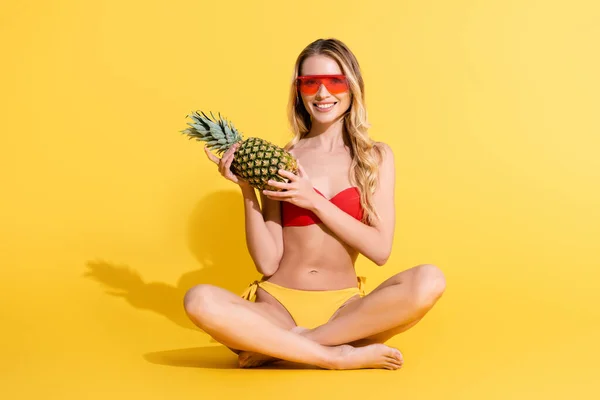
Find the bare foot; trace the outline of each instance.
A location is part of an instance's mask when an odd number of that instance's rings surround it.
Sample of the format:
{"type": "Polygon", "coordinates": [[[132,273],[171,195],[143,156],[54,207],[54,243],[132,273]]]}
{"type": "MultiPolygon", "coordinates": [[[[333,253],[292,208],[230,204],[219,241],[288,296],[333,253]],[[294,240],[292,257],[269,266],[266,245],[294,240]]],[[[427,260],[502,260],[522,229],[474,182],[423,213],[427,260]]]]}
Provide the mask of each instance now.
{"type": "Polygon", "coordinates": [[[344,345],[336,346],[332,348],[336,353],[330,369],[352,369],[377,368],[393,370],[401,368],[403,364],[403,357],[400,351],[394,348],[381,344],[373,344],[356,348],[349,345],[344,345]]]}
{"type": "Polygon", "coordinates": [[[270,356],[258,353],[252,352],[244,351],[239,353],[238,358],[238,364],[240,368],[250,368],[257,367],[268,364],[273,362],[278,361],[278,359],[270,356]]]}
{"type": "MultiPolygon", "coordinates": [[[[281,360],[274,357],[258,353],[246,351],[243,351],[238,354],[238,364],[240,368],[250,368],[257,367],[281,360]]],[[[289,331],[296,333],[300,333],[309,330],[306,328],[296,326],[289,331]]]]}

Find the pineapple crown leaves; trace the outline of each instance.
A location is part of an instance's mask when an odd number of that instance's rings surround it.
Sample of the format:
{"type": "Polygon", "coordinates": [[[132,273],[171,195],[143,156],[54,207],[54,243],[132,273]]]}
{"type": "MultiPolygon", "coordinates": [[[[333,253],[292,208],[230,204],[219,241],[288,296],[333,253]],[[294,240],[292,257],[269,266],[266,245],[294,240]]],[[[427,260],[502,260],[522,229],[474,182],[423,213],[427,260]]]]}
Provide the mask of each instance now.
{"type": "Polygon", "coordinates": [[[189,135],[189,138],[207,142],[206,145],[210,150],[216,150],[219,155],[221,154],[234,144],[242,140],[243,138],[240,132],[236,129],[231,121],[228,121],[218,113],[218,119],[210,112],[212,119],[203,112],[194,111],[191,115],[186,115],[186,117],[191,117],[194,123],[186,123],[191,127],[179,132],[189,135]]]}

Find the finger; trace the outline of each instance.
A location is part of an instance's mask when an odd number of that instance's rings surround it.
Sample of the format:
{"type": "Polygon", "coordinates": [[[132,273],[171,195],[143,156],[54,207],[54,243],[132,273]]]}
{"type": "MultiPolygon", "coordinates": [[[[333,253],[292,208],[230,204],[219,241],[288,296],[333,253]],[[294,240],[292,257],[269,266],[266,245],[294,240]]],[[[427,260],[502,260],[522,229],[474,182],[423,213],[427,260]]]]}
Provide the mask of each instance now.
{"type": "Polygon", "coordinates": [[[236,143],[230,147],[226,153],[228,157],[231,156],[232,158],[236,155],[235,154],[240,146],[240,143],[236,143]]]}
{"type": "Polygon", "coordinates": [[[233,152],[228,154],[226,152],[222,158],[221,157],[219,168],[222,174],[224,175],[228,173],[229,167],[229,166],[233,160],[234,156],[233,152]]]}
{"type": "Polygon", "coordinates": [[[219,160],[218,170],[219,169],[220,174],[224,175],[225,173],[225,161],[223,157],[219,160]]]}
{"type": "Polygon", "coordinates": [[[293,188],[290,185],[290,184],[273,180],[270,180],[266,183],[270,186],[282,189],[285,189],[288,190],[293,188]]]}
{"type": "Polygon", "coordinates": [[[226,165],[229,159],[232,155],[234,150],[235,150],[233,146],[232,146],[226,152],[225,151],[221,157],[219,165],[219,169],[221,173],[221,174],[225,174],[226,170],[226,165]]]}
{"type": "Polygon", "coordinates": [[[210,160],[216,164],[218,165],[220,160],[219,159],[218,157],[211,153],[207,147],[204,147],[205,152],[210,160]]]}
{"type": "Polygon", "coordinates": [[[291,172],[286,170],[280,169],[278,172],[278,174],[286,178],[290,179],[290,181],[294,182],[298,180],[298,176],[291,172]]]}
{"type": "Polygon", "coordinates": [[[233,153],[231,153],[227,158],[225,161],[225,168],[228,169],[229,169],[235,157],[235,154],[233,153]]]}
{"type": "Polygon", "coordinates": [[[267,190],[265,189],[261,192],[265,195],[272,198],[278,198],[276,199],[282,198],[282,196],[281,192],[267,190]]]}
{"type": "Polygon", "coordinates": [[[236,143],[230,147],[225,153],[224,156],[226,155],[229,156],[231,154],[235,153],[235,152],[239,147],[239,143],[236,143]]]}
{"type": "Polygon", "coordinates": [[[267,196],[270,196],[276,199],[285,199],[290,197],[289,192],[282,192],[274,191],[264,190],[261,192],[267,196]]]}
{"type": "MultiPolygon", "coordinates": [[[[226,162],[225,166],[225,170],[226,172],[231,171],[230,167],[234,159],[233,154],[226,162]]],[[[230,173],[233,174],[233,172],[230,173]]]]}
{"type": "Polygon", "coordinates": [[[226,169],[225,172],[225,176],[226,178],[231,180],[236,183],[238,183],[241,178],[237,175],[230,169],[226,169]]]}

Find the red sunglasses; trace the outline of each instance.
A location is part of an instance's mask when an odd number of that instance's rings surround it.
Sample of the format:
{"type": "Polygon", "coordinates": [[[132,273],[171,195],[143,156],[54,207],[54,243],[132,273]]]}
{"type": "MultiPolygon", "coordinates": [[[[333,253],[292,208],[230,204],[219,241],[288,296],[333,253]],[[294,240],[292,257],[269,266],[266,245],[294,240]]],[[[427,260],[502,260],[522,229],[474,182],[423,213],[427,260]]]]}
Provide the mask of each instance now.
{"type": "Polygon", "coordinates": [[[301,93],[309,95],[313,95],[316,94],[322,84],[326,87],[327,91],[332,94],[338,94],[347,91],[349,88],[347,80],[345,75],[309,75],[305,76],[297,76],[297,84],[301,93]]]}

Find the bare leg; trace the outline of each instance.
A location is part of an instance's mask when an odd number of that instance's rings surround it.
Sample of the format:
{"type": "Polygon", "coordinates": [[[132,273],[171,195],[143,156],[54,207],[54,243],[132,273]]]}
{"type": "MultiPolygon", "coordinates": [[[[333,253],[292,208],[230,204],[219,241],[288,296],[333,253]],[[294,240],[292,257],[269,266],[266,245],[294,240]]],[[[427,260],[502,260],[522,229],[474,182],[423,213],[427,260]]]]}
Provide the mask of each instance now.
{"type": "MultiPolygon", "coordinates": [[[[259,307],[263,308],[263,315],[271,320],[279,326],[294,333],[299,333],[305,331],[306,329],[298,327],[286,308],[274,297],[263,289],[259,287],[257,290],[257,297],[255,301],[255,308],[259,307]]],[[[281,360],[277,358],[263,354],[249,351],[238,351],[234,350],[238,355],[238,363],[241,368],[250,368],[260,366],[281,360]]]]}
{"type": "Polygon", "coordinates": [[[400,367],[400,351],[381,344],[375,344],[357,349],[348,345],[330,347],[321,345],[277,325],[257,311],[255,303],[249,302],[230,292],[211,285],[197,285],[186,293],[184,301],[186,311],[193,322],[218,341],[230,348],[255,352],[278,358],[328,369],[346,369],[375,368],[396,369],[400,367]]]}
{"type": "MultiPolygon", "coordinates": [[[[407,330],[417,324],[431,308],[444,291],[445,283],[443,276],[437,267],[430,265],[421,265],[395,275],[384,282],[377,288],[368,295],[371,296],[387,287],[391,287],[402,284],[410,286],[411,284],[430,288],[430,294],[425,296],[426,300],[428,296],[430,301],[424,303],[420,313],[417,310],[417,316],[414,320],[403,323],[390,329],[346,343],[356,347],[362,347],[377,343],[384,343],[391,338],[396,335],[407,330]],[[438,287],[430,282],[435,279],[442,280],[442,283],[437,282],[438,287]],[[430,283],[426,282],[429,277],[430,283]],[[420,274],[420,276],[415,276],[415,274],[420,274]]],[[[346,314],[350,314],[354,311],[352,307],[347,307],[351,302],[359,300],[358,297],[351,300],[336,312],[328,324],[318,328],[312,329],[301,328],[301,327],[292,328],[292,331],[300,334],[318,343],[327,345],[331,343],[327,337],[319,336],[318,333],[322,333],[324,326],[329,325],[337,318],[346,314]]],[[[240,366],[245,367],[254,367],[279,360],[272,357],[252,352],[242,352],[240,355],[240,366]]]]}
{"type": "Polygon", "coordinates": [[[318,327],[302,333],[303,336],[323,345],[337,345],[347,343],[358,345],[368,343],[383,341],[415,325],[433,306],[445,290],[445,279],[443,274],[436,266],[429,264],[423,264],[412,268],[395,275],[384,282],[367,296],[352,301],[344,307],[327,323],[318,327]]]}
{"type": "Polygon", "coordinates": [[[417,324],[422,318],[422,317],[410,323],[402,325],[393,329],[361,339],[348,343],[349,344],[355,347],[361,347],[376,343],[384,343],[390,339],[398,334],[407,330],[417,324]]]}
{"type": "MultiPolygon", "coordinates": [[[[243,351],[239,353],[238,360],[239,366],[242,368],[250,368],[262,366],[271,363],[276,362],[281,360],[277,358],[262,354],[248,351],[243,351]]],[[[296,326],[292,328],[289,331],[299,334],[309,329],[296,326]]]]}

